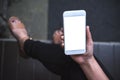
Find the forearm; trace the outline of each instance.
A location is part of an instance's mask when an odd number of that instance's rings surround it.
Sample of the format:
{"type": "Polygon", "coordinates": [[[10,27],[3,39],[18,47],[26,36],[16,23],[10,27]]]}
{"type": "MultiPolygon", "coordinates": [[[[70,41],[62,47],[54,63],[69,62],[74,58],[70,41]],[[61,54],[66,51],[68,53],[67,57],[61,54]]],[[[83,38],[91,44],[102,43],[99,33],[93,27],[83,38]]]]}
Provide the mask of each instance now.
{"type": "Polygon", "coordinates": [[[94,57],[92,59],[85,63],[80,65],[80,66],[85,74],[88,80],[109,80],[105,73],[104,73],[102,69],[97,62],[94,57]]]}

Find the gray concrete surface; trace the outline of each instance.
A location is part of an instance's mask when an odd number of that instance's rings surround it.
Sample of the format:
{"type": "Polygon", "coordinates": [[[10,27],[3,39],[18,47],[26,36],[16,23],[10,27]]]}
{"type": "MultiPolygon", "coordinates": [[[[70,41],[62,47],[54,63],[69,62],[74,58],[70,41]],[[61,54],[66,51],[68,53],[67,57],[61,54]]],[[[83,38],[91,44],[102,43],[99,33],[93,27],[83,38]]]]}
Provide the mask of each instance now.
{"type": "MultiPolygon", "coordinates": [[[[48,19],[48,16],[47,18],[48,12],[48,0],[15,0],[9,8],[9,12],[10,16],[16,16],[20,18],[25,25],[27,30],[31,36],[32,37],[35,39],[47,40],[45,39],[47,39],[47,27],[48,21],[47,23],[48,19]]],[[[11,36],[10,34],[10,38],[14,38],[11,36]]]]}

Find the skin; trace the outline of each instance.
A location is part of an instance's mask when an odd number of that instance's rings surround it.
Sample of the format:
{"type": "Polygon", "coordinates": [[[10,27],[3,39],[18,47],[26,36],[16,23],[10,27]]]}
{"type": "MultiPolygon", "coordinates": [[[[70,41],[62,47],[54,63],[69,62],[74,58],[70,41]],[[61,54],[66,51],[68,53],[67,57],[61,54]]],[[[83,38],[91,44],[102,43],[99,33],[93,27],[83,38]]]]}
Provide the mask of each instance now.
{"type": "Polygon", "coordinates": [[[64,40],[63,39],[61,36],[63,36],[63,28],[59,29],[61,30],[56,30],[53,35],[53,43],[56,44],[61,44],[63,42],[60,42],[64,40]]]}
{"type": "MultiPolygon", "coordinates": [[[[87,52],[85,54],[79,55],[72,55],[71,58],[79,64],[79,65],[82,69],[88,79],[89,80],[109,80],[108,78],[99,65],[95,59],[93,55],[93,42],[89,28],[89,27],[88,25],[86,29],[87,35],[87,52]]],[[[20,49],[23,52],[21,53],[23,57],[24,55],[25,57],[25,53],[23,49],[24,42],[28,39],[29,39],[29,37],[25,28],[24,24],[16,17],[11,17],[8,22],[9,24],[9,28],[12,34],[16,39],[18,42],[20,49]]],[[[53,36],[53,43],[58,44],[60,44],[63,48],[64,46],[64,40],[63,31],[62,29],[60,30],[55,31],[54,35],[53,36]]]]}
{"type": "Polygon", "coordinates": [[[10,29],[11,33],[16,39],[18,43],[20,51],[20,54],[21,56],[26,58],[27,57],[23,49],[23,47],[25,40],[29,39],[29,37],[23,23],[16,17],[12,16],[14,17],[10,17],[8,22],[9,26],[9,31],[10,29]]]}
{"type": "MultiPolygon", "coordinates": [[[[110,80],[108,78],[99,65],[95,59],[93,55],[93,42],[89,27],[88,25],[86,29],[87,39],[87,45],[86,46],[87,50],[85,54],[75,55],[71,55],[71,58],[78,63],[80,67],[81,67],[85,74],[88,79],[89,80],[110,80]]],[[[64,35],[63,30],[59,30],[55,31],[53,38],[56,38],[54,39],[59,41],[52,41],[56,43],[54,44],[60,44],[63,48],[64,46],[64,38],[63,33],[64,35]]]]}

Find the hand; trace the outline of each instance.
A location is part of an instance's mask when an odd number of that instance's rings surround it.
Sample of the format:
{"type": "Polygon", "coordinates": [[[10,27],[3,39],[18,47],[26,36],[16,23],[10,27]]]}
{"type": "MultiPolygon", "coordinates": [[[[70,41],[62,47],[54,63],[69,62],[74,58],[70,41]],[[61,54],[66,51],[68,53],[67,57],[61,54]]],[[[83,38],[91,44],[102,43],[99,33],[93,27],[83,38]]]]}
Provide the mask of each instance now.
{"type": "MultiPolygon", "coordinates": [[[[93,42],[92,38],[89,27],[88,25],[86,29],[87,38],[86,51],[86,53],[85,54],[75,55],[71,55],[72,59],[78,63],[78,64],[82,64],[87,62],[93,59],[94,58],[93,55],[93,42]]],[[[65,47],[64,46],[64,36],[62,34],[61,39],[61,43],[62,41],[61,46],[65,47]]]]}
{"type": "Polygon", "coordinates": [[[60,29],[55,31],[53,35],[53,43],[56,44],[62,44],[62,40],[61,36],[63,36],[63,28],[60,29]]]}
{"type": "Polygon", "coordinates": [[[92,38],[89,27],[88,25],[86,29],[87,38],[86,51],[86,53],[85,54],[77,55],[73,55],[71,56],[73,60],[74,60],[79,64],[83,64],[88,62],[93,59],[94,59],[93,54],[93,42],[92,38]]]}
{"type": "MultiPolygon", "coordinates": [[[[90,31],[89,26],[87,26],[86,31],[87,35],[87,39],[86,52],[85,54],[75,55],[71,55],[72,59],[78,63],[78,64],[82,64],[87,62],[91,60],[93,57],[94,59],[93,54],[93,42],[92,37],[90,31]]],[[[56,30],[53,36],[53,43],[56,44],[60,44],[63,48],[64,46],[64,34],[63,36],[64,32],[63,34],[63,29],[59,29],[61,30],[56,30]]]]}

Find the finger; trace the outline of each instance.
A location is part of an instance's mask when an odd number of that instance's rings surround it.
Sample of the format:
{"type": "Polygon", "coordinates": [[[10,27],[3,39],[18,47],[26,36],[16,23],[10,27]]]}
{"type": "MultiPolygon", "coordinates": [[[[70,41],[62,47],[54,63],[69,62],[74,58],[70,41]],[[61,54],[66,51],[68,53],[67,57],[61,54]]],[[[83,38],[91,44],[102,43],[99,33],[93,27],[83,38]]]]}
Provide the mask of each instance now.
{"type": "Polygon", "coordinates": [[[61,46],[64,47],[64,43],[62,43],[61,46]]]}
{"type": "Polygon", "coordinates": [[[58,36],[60,35],[60,31],[58,30],[56,30],[53,35],[53,37],[58,36]]]}
{"type": "Polygon", "coordinates": [[[93,42],[90,30],[89,26],[88,25],[86,30],[87,36],[87,42],[89,43],[93,42]]]}
{"type": "Polygon", "coordinates": [[[64,40],[64,36],[61,36],[61,40],[64,40]]]}
{"type": "Polygon", "coordinates": [[[60,30],[56,30],[55,33],[58,35],[63,35],[63,32],[59,29],[60,30]]]}
{"type": "Polygon", "coordinates": [[[63,35],[63,33],[60,29],[59,31],[59,34],[62,35],[63,35]]]}

